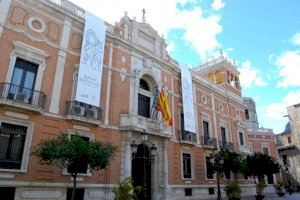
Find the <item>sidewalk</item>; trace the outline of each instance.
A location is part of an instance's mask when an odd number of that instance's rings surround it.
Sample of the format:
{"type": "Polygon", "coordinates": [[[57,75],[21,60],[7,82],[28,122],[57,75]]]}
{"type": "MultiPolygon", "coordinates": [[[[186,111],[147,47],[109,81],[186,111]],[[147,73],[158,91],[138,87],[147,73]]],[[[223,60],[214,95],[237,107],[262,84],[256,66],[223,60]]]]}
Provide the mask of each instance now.
{"type": "MultiPolygon", "coordinates": [[[[294,193],[291,195],[287,194],[286,193],[284,197],[279,197],[277,194],[273,193],[269,193],[268,195],[267,193],[264,199],[265,200],[300,200],[300,193],[294,193]]],[[[242,197],[242,200],[255,200],[255,197],[253,196],[249,196],[245,197],[242,197]]]]}

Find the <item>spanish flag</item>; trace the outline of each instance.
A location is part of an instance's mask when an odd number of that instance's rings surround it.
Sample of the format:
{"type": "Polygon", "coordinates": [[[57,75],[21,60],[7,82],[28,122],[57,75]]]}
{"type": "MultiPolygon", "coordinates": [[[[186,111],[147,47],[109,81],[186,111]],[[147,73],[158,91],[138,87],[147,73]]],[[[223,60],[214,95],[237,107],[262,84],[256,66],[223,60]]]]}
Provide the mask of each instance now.
{"type": "Polygon", "coordinates": [[[158,91],[157,109],[158,110],[162,113],[163,120],[165,124],[172,126],[173,124],[173,120],[171,114],[170,108],[169,108],[167,95],[163,92],[165,91],[158,91]]]}

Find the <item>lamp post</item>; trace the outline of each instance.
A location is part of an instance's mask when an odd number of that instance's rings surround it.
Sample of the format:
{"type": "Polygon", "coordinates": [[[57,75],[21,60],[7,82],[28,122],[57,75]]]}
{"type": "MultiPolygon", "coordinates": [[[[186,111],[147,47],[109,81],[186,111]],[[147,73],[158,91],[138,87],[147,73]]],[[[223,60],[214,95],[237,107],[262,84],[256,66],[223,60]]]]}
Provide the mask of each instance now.
{"type": "Polygon", "coordinates": [[[217,148],[214,148],[212,156],[214,158],[211,161],[212,165],[213,165],[216,172],[217,180],[217,200],[222,200],[220,184],[220,171],[221,167],[224,163],[224,160],[223,159],[219,157],[218,150],[217,148]]]}
{"type": "Polygon", "coordinates": [[[143,195],[144,199],[146,199],[148,198],[147,191],[147,161],[151,160],[150,161],[155,159],[156,151],[157,151],[157,147],[153,144],[151,148],[149,153],[150,153],[149,157],[147,157],[146,152],[146,147],[145,143],[147,142],[149,133],[145,132],[145,130],[144,129],[142,133],[141,131],[141,138],[143,146],[143,153],[141,157],[134,156],[137,154],[138,146],[135,141],[132,141],[130,145],[131,145],[132,152],[134,160],[136,158],[144,159],[143,160],[143,195]]]}

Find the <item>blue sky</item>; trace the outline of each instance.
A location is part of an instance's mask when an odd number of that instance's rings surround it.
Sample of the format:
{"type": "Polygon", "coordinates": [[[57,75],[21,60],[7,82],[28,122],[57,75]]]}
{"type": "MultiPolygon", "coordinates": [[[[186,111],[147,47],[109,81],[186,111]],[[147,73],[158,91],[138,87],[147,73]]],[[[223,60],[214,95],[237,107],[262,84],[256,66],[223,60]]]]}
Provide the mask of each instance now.
{"type": "Polygon", "coordinates": [[[217,56],[220,48],[230,60],[234,59],[237,63],[243,89],[243,96],[251,96],[256,102],[260,126],[267,128],[273,128],[275,133],[281,132],[284,128],[287,119],[282,116],[286,114],[286,107],[300,102],[300,1],[296,0],[182,0],[154,0],[150,1],[144,0],[130,0],[126,1],[116,0],[70,0],[86,9],[112,24],[118,21],[127,10],[129,17],[136,17],[137,22],[141,20],[141,9],[146,8],[146,19],[158,32],[166,38],[170,55],[181,63],[192,67],[203,63],[207,60],[217,56]]]}

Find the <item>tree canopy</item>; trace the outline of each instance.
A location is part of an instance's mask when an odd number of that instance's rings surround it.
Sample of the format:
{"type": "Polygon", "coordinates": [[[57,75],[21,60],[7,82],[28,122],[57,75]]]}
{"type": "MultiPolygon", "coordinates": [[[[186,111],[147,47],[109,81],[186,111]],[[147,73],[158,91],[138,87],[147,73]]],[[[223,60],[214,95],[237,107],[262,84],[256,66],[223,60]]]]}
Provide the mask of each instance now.
{"type": "Polygon", "coordinates": [[[35,149],[33,153],[39,160],[41,164],[53,165],[57,165],[67,169],[68,171],[74,179],[73,184],[72,200],[75,196],[76,182],[76,178],[79,173],[86,173],[87,169],[91,174],[95,170],[100,170],[105,168],[111,161],[114,155],[116,148],[112,144],[108,143],[104,143],[97,141],[87,141],[78,135],[73,135],[69,137],[67,134],[61,134],[58,138],[50,140],[41,141],[35,149]]]}

